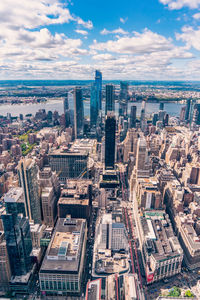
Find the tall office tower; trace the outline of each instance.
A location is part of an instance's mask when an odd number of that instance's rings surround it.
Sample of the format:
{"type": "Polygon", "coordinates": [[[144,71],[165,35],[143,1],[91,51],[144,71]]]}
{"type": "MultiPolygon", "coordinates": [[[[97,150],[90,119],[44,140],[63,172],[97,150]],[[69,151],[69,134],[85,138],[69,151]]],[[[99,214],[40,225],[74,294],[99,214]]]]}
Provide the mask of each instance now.
{"type": "Polygon", "coordinates": [[[128,102],[127,104],[128,98],[128,83],[126,82],[121,81],[120,84],[120,88],[119,105],[119,116],[126,116],[127,114],[127,110],[128,102]]]}
{"type": "Polygon", "coordinates": [[[136,115],[137,107],[133,105],[131,107],[130,122],[130,128],[136,128],[136,115]]]}
{"type": "Polygon", "coordinates": [[[164,104],[165,103],[161,102],[159,104],[159,110],[164,110],[164,104]]]}
{"type": "Polygon", "coordinates": [[[196,125],[200,125],[200,104],[195,104],[194,106],[193,117],[193,121],[196,125]]]}
{"type": "Polygon", "coordinates": [[[27,274],[32,267],[32,259],[30,255],[32,250],[32,246],[30,230],[30,226],[28,220],[25,216],[25,209],[24,205],[23,192],[21,188],[13,188],[6,194],[4,198],[6,209],[6,214],[3,214],[2,217],[5,235],[6,245],[10,263],[11,273],[12,276],[19,276],[27,274]]]}
{"type": "Polygon", "coordinates": [[[190,112],[191,103],[191,99],[187,99],[186,107],[185,114],[185,119],[186,121],[189,120],[190,112]]]}
{"type": "Polygon", "coordinates": [[[158,121],[158,114],[156,113],[153,114],[152,124],[155,126],[156,126],[156,122],[158,121]]]}
{"type": "Polygon", "coordinates": [[[41,207],[39,189],[38,181],[37,177],[38,173],[38,168],[35,161],[32,159],[25,159],[27,158],[20,160],[18,167],[18,174],[20,186],[24,189],[23,190],[25,198],[25,205],[26,215],[29,219],[30,221],[34,221],[34,223],[39,223],[39,225],[42,221],[41,212],[41,207]]]}
{"type": "Polygon", "coordinates": [[[94,82],[91,86],[91,90],[90,107],[90,123],[91,127],[94,126],[96,126],[98,116],[99,104],[99,97],[96,84],[94,82]]]}
{"type": "Polygon", "coordinates": [[[145,111],[146,103],[143,99],[142,104],[141,112],[140,123],[140,127],[142,131],[145,131],[146,127],[146,122],[145,111]]]}
{"type": "Polygon", "coordinates": [[[9,290],[9,282],[11,277],[11,273],[9,260],[8,253],[6,245],[5,236],[4,232],[0,232],[0,291],[1,291],[5,292],[9,290]]]}
{"type": "Polygon", "coordinates": [[[147,159],[147,146],[145,138],[141,137],[140,137],[138,141],[137,150],[136,163],[136,167],[137,171],[141,170],[145,170],[145,166],[147,159]]]}
{"type": "Polygon", "coordinates": [[[102,73],[98,70],[96,70],[95,73],[95,84],[97,93],[98,105],[98,110],[102,110],[102,73]]]}
{"type": "Polygon", "coordinates": [[[113,112],[108,111],[107,114],[105,124],[105,168],[107,169],[111,168],[112,169],[114,168],[115,158],[115,137],[116,123],[115,116],[113,112]]]}
{"type": "Polygon", "coordinates": [[[58,181],[58,178],[55,172],[53,173],[50,168],[44,168],[43,170],[39,172],[39,181],[41,193],[41,199],[43,216],[43,220],[44,224],[53,227],[55,223],[57,215],[57,203],[60,193],[60,185],[58,181]]]}
{"type": "Polygon", "coordinates": [[[80,87],[76,87],[74,91],[74,122],[75,134],[75,138],[77,138],[82,137],[83,133],[84,115],[83,99],[82,96],[82,90],[80,87]]]}
{"type": "Polygon", "coordinates": [[[126,82],[121,81],[120,84],[120,100],[125,100],[127,103],[128,99],[128,90],[129,84],[126,82]]]}
{"type": "Polygon", "coordinates": [[[68,97],[68,93],[66,93],[66,97],[65,97],[63,102],[64,106],[65,123],[65,126],[66,128],[69,127],[70,123],[70,113],[69,106],[68,97]]]}
{"type": "Polygon", "coordinates": [[[185,106],[181,108],[180,117],[180,121],[184,121],[185,119],[186,110],[186,106],[185,106]]]}
{"type": "Polygon", "coordinates": [[[109,112],[112,111],[114,112],[115,110],[115,101],[114,90],[114,86],[111,84],[107,85],[106,86],[106,102],[105,111],[105,115],[107,115],[108,110],[109,112]]]}

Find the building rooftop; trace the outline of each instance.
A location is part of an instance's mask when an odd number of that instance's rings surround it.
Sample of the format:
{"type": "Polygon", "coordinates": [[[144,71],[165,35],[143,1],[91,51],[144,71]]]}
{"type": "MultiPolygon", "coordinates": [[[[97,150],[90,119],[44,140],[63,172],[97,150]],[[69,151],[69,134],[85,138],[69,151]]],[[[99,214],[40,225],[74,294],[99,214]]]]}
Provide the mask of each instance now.
{"type": "Polygon", "coordinates": [[[4,201],[8,203],[9,202],[19,202],[21,200],[22,203],[23,201],[23,189],[20,187],[14,187],[12,188],[8,191],[4,197],[4,201]]]}
{"type": "Polygon", "coordinates": [[[69,216],[65,217],[67,218],[62,218],[58,219],[56,227],[44,259],[39,273],[51,272],[76,273],[79,269],[79,264],[81,257],[82,248],[84,237],[86,233],[86,221],[82,219],[73,219],[69,216]]]}

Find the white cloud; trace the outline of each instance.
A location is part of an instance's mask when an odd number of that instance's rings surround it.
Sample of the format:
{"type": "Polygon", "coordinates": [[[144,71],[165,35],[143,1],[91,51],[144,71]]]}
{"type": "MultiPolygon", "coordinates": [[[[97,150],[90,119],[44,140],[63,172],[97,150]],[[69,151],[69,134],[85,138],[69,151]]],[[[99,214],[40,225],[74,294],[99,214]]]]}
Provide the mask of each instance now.
{"type": "Polygon", "coordinates": [[[94,42],[90,47],[92,50],[109,51],[107,52],[123,53],[130,54],[143,53],[143,52],[147,53],[161,50],[170,50],[173,46],[170,39],[165,38],[165,37],[146,29],[141,33],[135,32],[134,31],[134,35],[131,37],[120,37],[119,36],[117,40],[110,40],[106,42],[102,43],[98,43],[95,39],[94,42]]]}
{"type": "Polygon", "coordinates": [[[190,26],[184,26],[182,29],[182,33],[176,35],[177,40],[181,40],[186,43],[186,44],[189,48],[191,47],[195,48],[195,49],[200,51],[200,28],[199,26],[197,30],[192,29],[194,28],[190,26]]]}
{"type": "Polygon", "coordinates": [[[116,34],[126,35],[129,33],[125,31],[121,28],[120,28],[113,30],[110,31],[104,28],[100,33],[101,35],[116,34]]]}
{"type": "Polygon", "coordinates": [[[200,18],[200,13],[197,13],[193,15],[193,18],[197,20],[199,20],[200,18]]]}
{"type": "Polygon", "coordinates": [[[84,27],[88,29],[92,29],[93,28],[93,24],[91,20],[90,22],[90,20],[86,22],[84,21],[79,17],[77,17],[76,20],[78,24],[83,26],[84,27]]]}
{"type": "Polygon", "coordinates": [[[82,30],[76,29],[75,32],[82,35],[86,35],[84,36],[88,35],[88,32],[86,30],[82,30]]]}
{"type": "Polygon", "coordinates": [[[120,17],[120,22],[124,24],[127,22],[128,18],[129,17],[124,18],[120,17]]]}
{"type": "Polygon", "coordinates": [[[200,5],[200,0],[160,0],[161,3],[168,6],[169,9],[173,10],[180,9],[184,7],[189,7],[191,9],[195,9],[199,7],[200,5]]]}
{"type": "Polygon", "coordinates": [[[115,59],[111,54],[107,53],[103,54],[98,54],[93,56],[92,58],[95,60],[101,60],[99,61],[103,60],[101,61],[106,60],[115,60],[115,59]]]}

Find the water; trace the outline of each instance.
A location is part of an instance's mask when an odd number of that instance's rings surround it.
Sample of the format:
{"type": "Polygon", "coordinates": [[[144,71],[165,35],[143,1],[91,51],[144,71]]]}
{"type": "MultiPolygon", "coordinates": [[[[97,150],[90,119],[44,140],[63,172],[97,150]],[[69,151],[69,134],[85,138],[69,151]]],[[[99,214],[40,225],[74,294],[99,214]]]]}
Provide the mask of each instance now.
{"type": "MultiPolygon", "coordinates": [[[[25,116],[26,114],[30,114],[35,115],[36,112],[40,109],[44,109],[47,111],[45,112],[52,111],[58,111],[59,115],[63,113],[63,103],[62,99],[57,99],[59,100],[50,100],[44,103],[36,104],[16,104],[12,105],[4,104],[0,105],[0,115],[6,116],[8,112],[9,113],[13,116],[19,116],[19,114],[23,114],[25,116]]],[[[185,105],[178,103],[166,103],[164,106],[164,110],[171,116],[179,116],[180,114],[181,107],[185,105]]],[[[146,115],[151,115],[155,112],[158,112],[159,108],[159,103],[147,103],[146,106],[146,115]]],[[[90,114],[90,105],[89,101],[85,101],[84,104],[84,112],[85,116],[89,116],[90,114]]],[[[130,109],[131,105],[136,105],[137,107],[137,115],[140,115],[141,107],[141,103],[129,103],[128,106],[128,110],[130,113],[130,109]]],[[[72,97],[69,97],[69,104],[71,109],[73,109],[73,101],[72,97]]],[[[116,115],[118,112],[118,108],[119,106],[117,102],[115,105],[116,115]]],[[[103,102],[102,107],[103,105],[103,113],[104,111],[105,103],[103,102]]]]}

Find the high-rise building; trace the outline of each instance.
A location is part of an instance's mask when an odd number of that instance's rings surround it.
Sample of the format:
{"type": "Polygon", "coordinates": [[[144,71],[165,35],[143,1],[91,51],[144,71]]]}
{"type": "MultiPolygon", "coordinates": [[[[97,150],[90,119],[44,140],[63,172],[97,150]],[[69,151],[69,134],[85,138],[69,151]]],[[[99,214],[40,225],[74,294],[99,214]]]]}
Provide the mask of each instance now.
{"type": "Polygon", "coordinates": [[[193,121],[196,125],[200,125],[200,104],[195,104],[194,106],[193,117],[193,121]]]}
{"type": "Polygon", "coordinates": [[[98,103],[98,109],[101,110],[102,110],[102,73],[98,70],[96,70],[95,73],[95,83],[97,95],[98,103]]]}
{"type": "Polygon", "coordinates": [[[9,281],[11,277],[11,273],[9,260],[8,253],[6,245],[5,236],[3,232],[0,232],[0,291],[4,291],[4,292],[9,290],[9,281]]]}
{"type": "Polygon", "coordinates": [[[136,162],[136,166],[137,170],[145,170],[145,166],[147,153],[147,146],[145,138],[139,138],[138,142],[137,151],[136,162]]]}
{"type": "Polygon", "coordinates": [[[190,112],[191,103],[191,99],[187,99],[186,107],[185,114],[185,119],[186,121],[189,120],[190,112]]]}
{"type": "Polygon", "coordinates": [[[85,178],[87,175],[87,169],[89,157],[88,151],[80,150],[80,151],[76,149],[71,151],[67,150],[61,148],[54,151],[49,154],[49,163],[52,170],[52,171],[56,171],[59,179],[59,182],[64,183],[66,182],[66,179],[78,178],[81,174],[85,173],[85,178]]]}
{"type": "Polygon", "coordinates": [[[125,82],[121,81],[120,84],[120,100],[125,100],[127,103],[128,97],[128,89],[129,85],[128,82],[125,82]]]}
{"type": "Polygon", "coordinates": [[[97,91],[97,87],[95,83],[94,82],[91,86],[91,90],[90,107],[90,123],[91,127],[94,126],[96,126],[98,116],[99,104],[99,92],[97,91]]]}
{"type": "Polygon", "coordinates": [[[159,110],[164,110],[164,104],[165,103],[161,102],[159,104],[159,110]]]}
{"type": "Polygon", "coordinates": [[[40,200],[39,187],[37,178],[38,172],[38,168],[35,161],[32,159],[23,159],[19,161],[18,170],[18,174],[20,186],[24,189],[23,190],[25,198],[25,207],[26,215],[29,219],[30,221],[34,221],[34,223],[40,223],[42,222],[41,211],[41,205],[40,200]]]}
{"type": "Polygon", "coordinates": [[[114,86],[112,84],[108,84],[107,86],[106,84],[106,101],[105,110],[105,114],[106,116],[108,111],[113,111],[114,113],[115,109],[115,101],[114,90],[114,86]]]}
{"type": "Polygon", "coordinates": [[[28,220],[25,215],[25,211],[24,202],[22,189],[18,188],[13,188],[6,194],[4,198],[6,209],[6,214],[2,215],[3,224],[5,235],[6,245],[10,263],[11,273],[12,276],[19,276],[27,274],[32,266],[32,259],[30,255],[32,250],[32,245],[30,232],[30,228],[28,220]]]}
{"type": "Polygon", "coordinates": [[[155,126],[156,126],[156,122],[158,121],[158,114],[156,113],[153,114],[152,124],[155,126]]]}
{"type": "Polygon", "coordinates": [[[82,96],[82,90],[80,87],[76,87],[74,91],[74,124],[75,134],[75,138],[82,137],[83,133],[84,115],[83,99],[82,96]]]}
{"type": "Polygon", "coordinates": [[[128,83],[126,82],[121,81],[120,84],[120,88],[119,105],[119,116],[126,116],[127,114],[127,107],[128,103],[127,105],[128,97],[128,83]]]}
{"type": "Polygon", "coordinates": [[[50,168],[44,168],[43,170],[39,172],[39,180],[41,192],[41,198],[43,217],[43,221],[45,225],[51,226],[53,227],[55,223],[57,215],[57,201],[59,197],[60,193],[60,184],[59,186],[58,178],[55,172],[53,173],[50,168]]]}
{"type": "Polygon", "coordinates": [[[130,122],[130,128],[136,128],[136,115],[137,107],[133,105],[131,107],[130,122]]]}
{"type": "Polygon", "coordinates": [[[113,112],[107,112],[107,114],[105,124],[105,168],[114,168],[115,158],[115,137],[116,123],[115,116],[113,112]]]}
{"type": "Polygon", "coordinates": [[[67,92],[63,102],[64,106],[64,110],[65,122],[65,126],[66,128],[69,127],[70,123],[70,114],[69,105],[68,98],[68,94],[67,92]]]}

